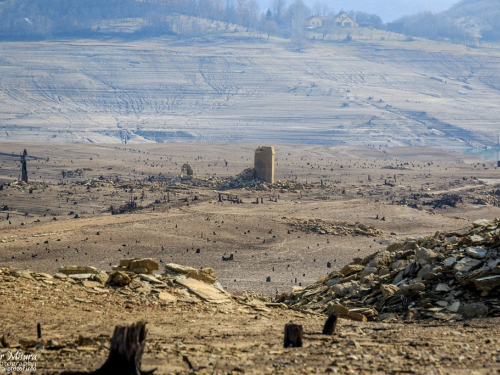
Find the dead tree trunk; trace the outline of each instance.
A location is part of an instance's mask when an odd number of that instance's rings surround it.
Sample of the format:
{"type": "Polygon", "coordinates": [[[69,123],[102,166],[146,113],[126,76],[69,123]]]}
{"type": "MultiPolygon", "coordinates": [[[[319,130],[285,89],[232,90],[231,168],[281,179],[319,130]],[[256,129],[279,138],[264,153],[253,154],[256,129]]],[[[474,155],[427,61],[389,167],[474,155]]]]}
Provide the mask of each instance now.
{"type": "Polygon", "coordinates": [[[28,183],[27,163],[26,161],[27,151],[25,148],[24,151],[21,157],[22,171],[21,180],[26,183],[28,183]]]}
{"type": "Polygon", "coordinates": [[[303,329],[302,325],[300,325],[291,323],[289,324],[285,324],[284,347],[284,348],[293,347],[302,347],[303,341],[302,343],[303,335],[303,329]]]}
{"type": "Polygon", "coordinates": [[[326,335],[333,335],[333,334],[335,331],[338,319],[338,315],[334,314],[332,315],[330,315],[325,323],[322,333],[326,335]]]}
{"type": "MultiPolygon", "coordinates": [[[[146,333],[145,322],[139,322],[129,326],[116,326],[114,332],[111,342],[109,355],[108,358],[101,368],[91,373],[93,375],[144,375],[153,374],[156,369],[149,371],[141,371],[141,362],[145,344],[146,333]]],[[[84,372],[65,372],[66,375],[71,375],[90,374],[84,372]]]]}

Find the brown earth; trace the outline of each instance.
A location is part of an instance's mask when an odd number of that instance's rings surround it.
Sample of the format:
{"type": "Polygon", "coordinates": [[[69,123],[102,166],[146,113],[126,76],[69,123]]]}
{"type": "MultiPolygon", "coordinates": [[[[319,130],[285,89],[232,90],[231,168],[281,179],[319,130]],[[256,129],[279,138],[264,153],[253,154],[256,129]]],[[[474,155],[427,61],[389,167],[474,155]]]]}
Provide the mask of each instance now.
{"type": "MultiPolygon", "coordinates": [[[[276,146],[277,179],[283,181],[274,185],[221,190],[219,178],[234,176],[252,165],[254,145],[124,145],[114,146],[71,144],[23,145],[28,151],[29,186],[18,182],[20,144],[4,144],[2,148],[0,172],[0,208],[0,266],[54,274],[62,265],[91,265],[107,271],[123,257],[156,257],[164,263],[172,262],[195,267],[212,267],[223,288],[232,292],[252,291],[271,296],[311,282],[359,257],[381,250],[395,240],[466,228],[475,220],[498,218],[498,168],[491,162],[456,153],[427,148],[399,148],[300,146],[276,146]],[[187,161],[193,167],[199,187],[180,182],[169,184],[187,161]],[[109,207],[124,207],[132,200],[138,207],[131,212],[112,215],[109,207]],[[82,176],[62,178],[62,171],[76,171],[82,176]],[[237,195],[242,205],[226,200],[237,195]],[[232,252],[234,261],[221,261],[232,252]],[[219,192],[224,200],[218,203],[219,192]]],[[[365,323],[341,322],[336,337],[319,336],[325,316],[269,306],[262,310],[235,296],[229,305],[215,306],[197,301],[160,305],[156,299],[125,296],[118,291],[93,294],[79,284],[64,284],[56,280],[54,285],[16,279],[1,284],[4,303],[0,307],[2,331],[14,345],[23,337],[34,337],[36,322],[41,321],[45,337],[65,343],[66,351],[40,352],[39,367],[45,373],[61,369],[98,368],[108,353],[93,342],[87,350],[69,345],[82,332],[94,337],[111,334],[114,325],[147,319],[150,332],[144,368],[160,367],[159,373],[189,373],[189,366],[182,356],[187,356],[200,373],[228,373],[239,369],[249,373],[289,373],[358,372],[470,373],[490,373],[497,370],[498,336],[496,318],[452,323],[429,321],[412,324],[400,322],[365,323]],[[282,349],[282,326],[290,320],[302,324],[306,330],[305,349],[282,349]]]]}
{"type": "Polygon", "coordinates": [[[477,319],[464,322],[443,323],[438,321],[412,322],[377,322],[363,323],[341,320],[334,336],[321,335],[325,316],[277,307],[268,307],[253,294],[233,295],[231,303],[218,305],[208,304],[172,288],[167,289],[179,299],[174,303],[165,303],[154,297],[111,288],[96,291],[79,283],[70,284],[65,281],[54,280],[52,286],[40,281],[4,277],[0,282],[0,293],[3,297],[1,334],[6,336],[12,348],[0,349],[0,355],[10,352],[36,355],[36,374],[55,374],[65,371],[86,371],[98,369],[106,359],[114,324],[122,325],[147,320],[148,335],[142,370],[157,368],[156,374],[292,374],[361,373],[387,374],[405,373],[428,374],[492,374],[500,369],[499,319],[477,319]],[[303,348],[283,348],[283,326],[291,321],[303,325],[305,333],[303,348]],[[41,322],[44,349],[24,348],[17,343],[21,340],[36,340],[36,325],[41,322]]]}

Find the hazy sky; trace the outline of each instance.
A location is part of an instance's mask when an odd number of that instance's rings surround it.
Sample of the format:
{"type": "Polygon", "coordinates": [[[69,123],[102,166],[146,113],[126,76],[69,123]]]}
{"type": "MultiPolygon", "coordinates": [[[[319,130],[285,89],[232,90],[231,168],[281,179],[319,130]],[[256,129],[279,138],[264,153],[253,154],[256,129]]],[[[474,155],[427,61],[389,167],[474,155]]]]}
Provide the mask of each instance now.
{"type": "MultiPolygon", "coordinates": [[[[446,10],[460,0],[319,0],[320,3],[326,3],[337,12],[342,9],[345,10],[355,10],[378,14],[385,22],[393,20],[407,14],[414,14],[419,12],[428,10],[434,13],[446,10]]],[[[271,6],[274,0],[257,0],[260,2],[262,9],[266,9],[271,6]]],[[[312,7],[314,3],[319,2],[316,0],[303,0],[307,5],[312,7]]],[[[295,0],[287,0],[287,5],[293,2],[295,0]]]]}

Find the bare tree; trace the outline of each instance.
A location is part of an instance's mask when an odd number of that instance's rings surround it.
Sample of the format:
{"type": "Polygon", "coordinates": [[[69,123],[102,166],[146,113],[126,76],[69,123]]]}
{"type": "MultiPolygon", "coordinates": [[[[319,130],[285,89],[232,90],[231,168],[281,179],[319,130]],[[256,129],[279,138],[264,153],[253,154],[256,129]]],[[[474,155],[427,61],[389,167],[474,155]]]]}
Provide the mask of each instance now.
{"type": "Polygon", "coordinates": [[[273,10],[274,18],[277,23],[279,23],[282,21],[283,15],[284,10],[286,5],[286,0],[273,0],[273,10]]]}
{"type": "Polygon", "coordinates": [[[313,14],[316,16],[327,16],[329,13],[330,9],[329,5],[325,2],[320,2],[318,1],[314,3],[313,8],[313,14]]]}
{"type": "Polygon", "coordinates": [[[248,22],[248,26],[253,29],[256,29],[257,27],[258,20],[259,6],[256,0],[250,0],[248,3],[248,18],[249,16],[248,22]]]}
{"type": "Polygon", "coordinates": [[[306,18],[310,15],[310,9],[304,4],[303,0],[296,0],[289,6],[290,26],[290,35],[292,42],[299,51],[304,48],[307,43],[307,39],[305,26],[305,22],[306,18]]]}

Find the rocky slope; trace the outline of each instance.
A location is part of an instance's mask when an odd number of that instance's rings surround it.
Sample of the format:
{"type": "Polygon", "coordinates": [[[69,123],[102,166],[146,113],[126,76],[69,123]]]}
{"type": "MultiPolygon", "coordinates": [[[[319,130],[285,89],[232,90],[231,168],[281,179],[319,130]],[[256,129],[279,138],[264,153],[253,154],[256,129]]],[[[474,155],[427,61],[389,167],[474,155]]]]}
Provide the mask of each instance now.
{"type": "Polygon", "coordinates": [[[492,221],[482,220],[475,222],[470,230],[463,232],[443,233],[437,232],[432,236],[409,239],[389,245],[385,251],[375,253],[363,259],[359,259],[313,284],[281,295],[277,300],[295,308],[335,314],[357,320],[382,320],[394,317],[400,317],[408,319],[429,318],[445,320],[461,320],[467,318],[500,315],[500,304],[498,299],[500,282],[500,218],[492,221]]]}

